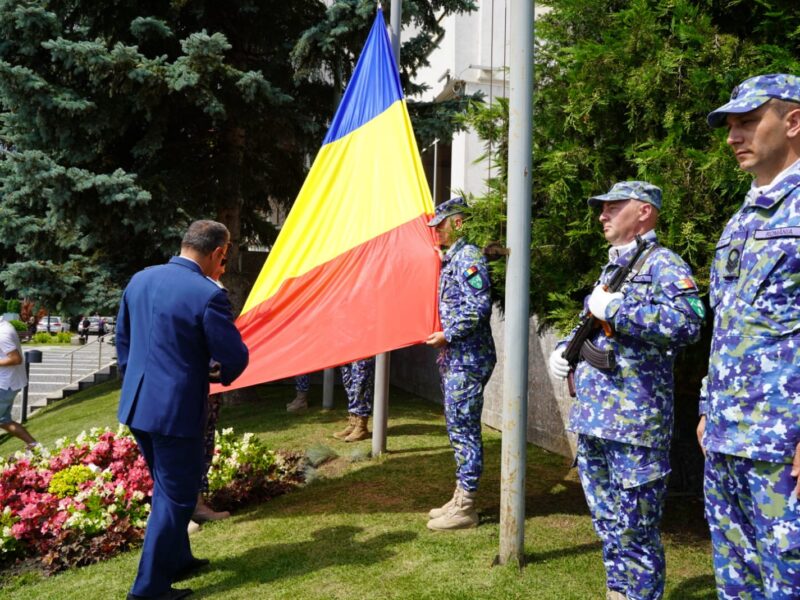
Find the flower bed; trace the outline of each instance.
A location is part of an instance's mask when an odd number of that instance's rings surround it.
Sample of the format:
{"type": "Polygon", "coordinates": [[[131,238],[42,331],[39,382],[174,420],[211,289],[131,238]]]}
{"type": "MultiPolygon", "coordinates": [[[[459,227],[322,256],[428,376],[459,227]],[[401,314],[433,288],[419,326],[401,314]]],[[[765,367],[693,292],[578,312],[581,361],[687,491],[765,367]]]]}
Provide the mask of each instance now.
{"type": "MultiPolygon", "coordinates": [[[[146,464],[127,428],[121,427],[116,431],[95,429],[81,434],[74,440],[59,439],[52,449],[39,447],[28,453],[18,453],[9,459],[0,460],[0,568],[19,558],[35,557],[50,573],[71,566],[89,564],[122,551],[141,540],[149,511],[152,484],[146,464]]],[[[262,500],[285,492],[302,482],[303,461],[301,455],[273,453],[251,434],[237,438],[230,428],[218,434],[215,455],[209,475],[211,504],[218,508],[231,509],[253,500],[262,500]]]]}

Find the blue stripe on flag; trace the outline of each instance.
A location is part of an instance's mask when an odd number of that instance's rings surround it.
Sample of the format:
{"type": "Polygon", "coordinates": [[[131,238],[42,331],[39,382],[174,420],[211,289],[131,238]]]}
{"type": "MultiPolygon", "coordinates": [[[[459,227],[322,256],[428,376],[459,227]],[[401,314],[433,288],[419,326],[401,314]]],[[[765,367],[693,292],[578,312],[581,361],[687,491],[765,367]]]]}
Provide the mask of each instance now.
{"type": "Polygon", "coordinates": [[[364,47],[323,144],[332,142],[354,131],[383,112],[396,101],[403,98],[399,75],[392,51],[388,34],[381,9],[379,9],[364,47]]]}

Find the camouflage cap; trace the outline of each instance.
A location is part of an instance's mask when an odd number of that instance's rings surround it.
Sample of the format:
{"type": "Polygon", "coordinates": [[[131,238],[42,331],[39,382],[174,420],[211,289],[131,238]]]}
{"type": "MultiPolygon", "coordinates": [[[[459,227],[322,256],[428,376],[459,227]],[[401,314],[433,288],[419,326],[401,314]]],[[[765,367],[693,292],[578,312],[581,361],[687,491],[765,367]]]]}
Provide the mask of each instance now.
{"type": "Polygon", "coordinates": [[[595,207],[604,202],[612,202],[633,199],[648,203],[652,205],[657,209],[661,210],[662,196],[661,189],[647,182],[641,181],[623,181],[614,184],[608,193],[589,198],[588,202],[589,206],[595,207]]]}
{"type": "Polygon", "coordinates": [[[434,227],[438,225],[448,217],[457,214],[463,213],[468,206],[462,197],[454,197],[436,206],[434,216],[428,223],[428,227],[434,227]]]}
{"type": "Polygon", "coordinates": [[[800,77],[788,74],[768,74],[748,78],[733,89],[729,102],[712,111],[707,117],[708,124],[712,127],[719,127],[725,124],[727,114],[734,113],[738,114],[749,112],[758,108],[770,99],[773,98],[800,103],[800,77]]]}

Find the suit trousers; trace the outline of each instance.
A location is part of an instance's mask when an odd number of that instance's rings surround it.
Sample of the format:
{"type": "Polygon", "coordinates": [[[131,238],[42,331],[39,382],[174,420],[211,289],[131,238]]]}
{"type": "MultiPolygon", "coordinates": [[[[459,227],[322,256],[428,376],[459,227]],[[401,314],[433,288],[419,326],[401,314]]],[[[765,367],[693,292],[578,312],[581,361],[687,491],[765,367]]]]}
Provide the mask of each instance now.
{"type": "Polygon", "coordinates": [[[140,596],[157,596],[168,591],[176,574],[189,564],[192,560],[187,528],[196,505],[204,463],[204,447],[202,435],[189,438],[163,435],[130,428],[146,461],[154,483],[151,510],[146,529],[142,553],[137,574],[131,592],[140,596]]]}

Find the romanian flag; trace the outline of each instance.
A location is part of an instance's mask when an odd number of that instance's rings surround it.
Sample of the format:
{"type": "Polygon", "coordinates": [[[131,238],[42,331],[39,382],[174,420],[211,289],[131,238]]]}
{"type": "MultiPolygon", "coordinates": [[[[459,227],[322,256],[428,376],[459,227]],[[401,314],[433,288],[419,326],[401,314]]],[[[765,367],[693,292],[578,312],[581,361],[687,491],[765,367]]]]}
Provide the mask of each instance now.
{"type": "Polygon", "coordinates": [[[426,225],[433,212],[433,205],[411,126],[382,13],[379,9],[366,43],[320,151],[236,323],[250,351],[250,365],[229,390],[335,366],[420,342],[439,327],[436,301],[440,261],[434,231],[426,225]]]}

